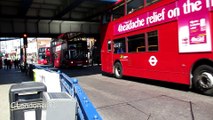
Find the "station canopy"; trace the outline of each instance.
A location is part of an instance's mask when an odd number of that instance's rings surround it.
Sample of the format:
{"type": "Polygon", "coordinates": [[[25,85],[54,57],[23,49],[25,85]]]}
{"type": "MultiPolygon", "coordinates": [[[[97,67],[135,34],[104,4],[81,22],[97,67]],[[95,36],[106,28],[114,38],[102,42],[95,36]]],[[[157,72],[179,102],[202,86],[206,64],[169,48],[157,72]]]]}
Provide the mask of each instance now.
{"type": "Polygon", "coordinates": [[[1,18],[20,18],[31,19],[35,19],[40,20],[38,19],[56,20],[60,20],[81,21],[88,21],[97,20],[97,19],[101,13],[109,7],[113,5],[117,0],[1,0],[0,3],[0,14],[1,18]]]}
{"type": "MultiPolygon", "coordinates": [[[[49,22],[54,21],[74,21],[95,22],[100,22],[100,18],[102,14],[114,6],[114,5],[123,0],[1,0],[0,3],[0,17],[1,15],[0,22],[2,23],[1,27],[5,25],[3,23],[9,22],[10,26],[10,32],[15,31],[16,33],[16,29],[12,29],[17,27],[22,24],[16,24],[18,20],[19,21],[24,21],[23,25],[27,26],[30,22],[39,23],[36,25],[40,26],[39,22],[42,20],[48,20],[49,22]]],[[[0,37],[6,37],[1,34],[0,37]]],[[[2,27],[0,31],[4,31],[2,27]]],[[[5,40],[7,39],[2,39],[5,40]]]]}

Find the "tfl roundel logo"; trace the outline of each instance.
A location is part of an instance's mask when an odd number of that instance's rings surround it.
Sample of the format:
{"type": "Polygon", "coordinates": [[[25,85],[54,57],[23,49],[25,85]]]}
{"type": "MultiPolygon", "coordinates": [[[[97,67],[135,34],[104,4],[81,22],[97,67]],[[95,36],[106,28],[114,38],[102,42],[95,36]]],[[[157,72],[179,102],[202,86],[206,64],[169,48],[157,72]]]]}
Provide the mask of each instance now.
{"type": "Polygon", "coordinates": [[[156,65],[158,61],[156,57],[155,56],[151,56],[149,59],[149,62],[151,66],[156,66],[156,65]]]}

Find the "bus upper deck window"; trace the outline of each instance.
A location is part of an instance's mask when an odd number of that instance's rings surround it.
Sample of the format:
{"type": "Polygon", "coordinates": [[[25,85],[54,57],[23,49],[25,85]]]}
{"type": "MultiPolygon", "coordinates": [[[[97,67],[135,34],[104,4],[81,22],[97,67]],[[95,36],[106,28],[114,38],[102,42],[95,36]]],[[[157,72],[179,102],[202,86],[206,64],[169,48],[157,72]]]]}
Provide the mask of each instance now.
{"type": "Polygon", "coordinates": [[[111,19],[115,20],[125,15],[124,8],[124,4],[122,1],[122,3],[114,8],[113,7],[112,14],[113,18],[111,19]]]}
{"type": "Polygon", "coordinates": [[[144,7],[144,1],[142,0],[132,0],[128,2],[127,5],[127,13],[129,14],[143,7],[144,7]]]}
{"type": "Polygon", "coordinates": [[[150,5],[158,1],[161,1],[159,0],[146,0],[146,6],[150,5]]]}

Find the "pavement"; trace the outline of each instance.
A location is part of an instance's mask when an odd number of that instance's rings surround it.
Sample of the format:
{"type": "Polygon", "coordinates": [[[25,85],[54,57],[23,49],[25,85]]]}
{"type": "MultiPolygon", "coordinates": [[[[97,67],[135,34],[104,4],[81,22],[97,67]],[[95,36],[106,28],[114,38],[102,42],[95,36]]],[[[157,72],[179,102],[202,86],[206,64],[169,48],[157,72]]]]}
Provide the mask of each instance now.
{"type": "MultiPolygon", "coordinates": [[[[211,96],[206,96],[191,92],[177,89],[172,89],[162,86],[149,84],[145,84],[141,82],[129,80],[119,80],[112,77],[100,75],[100,70],[94,70],[94,66],[90,68],[68,70],[67,73],[79,79],[79,83],[86,93],[93,104],[104,120],[213,120],[213,100],[211,96]]],[[[4,69],[0,69],[0,120],[10,120],[9,98],[8,98],[10,86],[16,83],[19,83],[27,81],[31,81],[31,78],[23,73],[19,70],[11,69],[8,70],[4,69]]]]}
{"type": "Polygon", "coordinates": [[[77,69],[68,69],[63,71],[69,76],[76,77],[79,81],[80,86],[82,87],[89,98],[103,119],[104,120],[213,120],[213,101],[212,96],[207,96],[196,93],[190,90],[187,86],[176,84],[168,83],[157,81],[153,81],[136,78],[127,77],[122,79],[117,79],[111,76],[105,76],[101,74],[100,68],[96,67],[87,67],[89,68],[77,69]]]}
{"type": "Polygon", "coordinates": [[[148,84],[126,80],[118,80],[111,77],[106,76],[98,75],[85,76],[81,76],[77,78],[79,78],[79,82],[81,86],[87,94],[95,107],[100,114],[104,120],[213,120],[213,100],[211,96],[207,96],[198,94],[190,91],[185,90],[171,89],[166,87],[156,86],[148,84]]]}
{"type": "Polygon", "coordinates": [[[0,69],[0,99],[1,97],[0,102],[0,112],[1,110],[0,116],[0,120],[10,120],[10,116],[9,101],[9,92],[10,86],[16,83],[19,83],[27,81],[31,81],[31,78],[23,73],[18,69],[17,69],[11,68],[13,69],[0,69]]]}

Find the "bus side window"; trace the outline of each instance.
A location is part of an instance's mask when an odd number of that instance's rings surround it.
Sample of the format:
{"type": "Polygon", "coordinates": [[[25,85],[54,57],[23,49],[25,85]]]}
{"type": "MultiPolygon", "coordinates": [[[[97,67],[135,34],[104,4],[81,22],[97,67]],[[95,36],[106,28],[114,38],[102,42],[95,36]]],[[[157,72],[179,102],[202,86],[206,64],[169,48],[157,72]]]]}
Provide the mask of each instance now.
{"type": "Polygon", "coordinates": [[[148,51],[158,51],[158,32],[156,31],[151,31],[153,32],[148,32],[148,51]]]}
{"type": "Polygon", "coordinates": [[[64,54],[65,59],[69,59],[69,54],[67,50],[64,54]]]}
{"type": "Polygon", "coordinates": [[[126,51],[125,38],[122,38],[114,40],[114,53],[118,54],[123,53],[127,52],[126,51]]]}
{"type": "Polygon", "coordinates": [[[54,57],[56,58],[60,57],[58,55],[58,53],[54,53],[54,57]]]}
{"type": "Polygon", "coordinates": [[[128,39],[128,52],[145,52],[146,51],[145,40],[145,34],[138,34],[140,35],[129,36],[128,39]]]}
{"type": "Polygon", "coordinates": [[[111,50],[111,41],[108,41],[107,46],[108,52],[112,51],[111,50]]]}
{"type": "Polygon", "coordinates": [[[45,54],[42,54],[42,59],[45,59],[45,54]]]}

